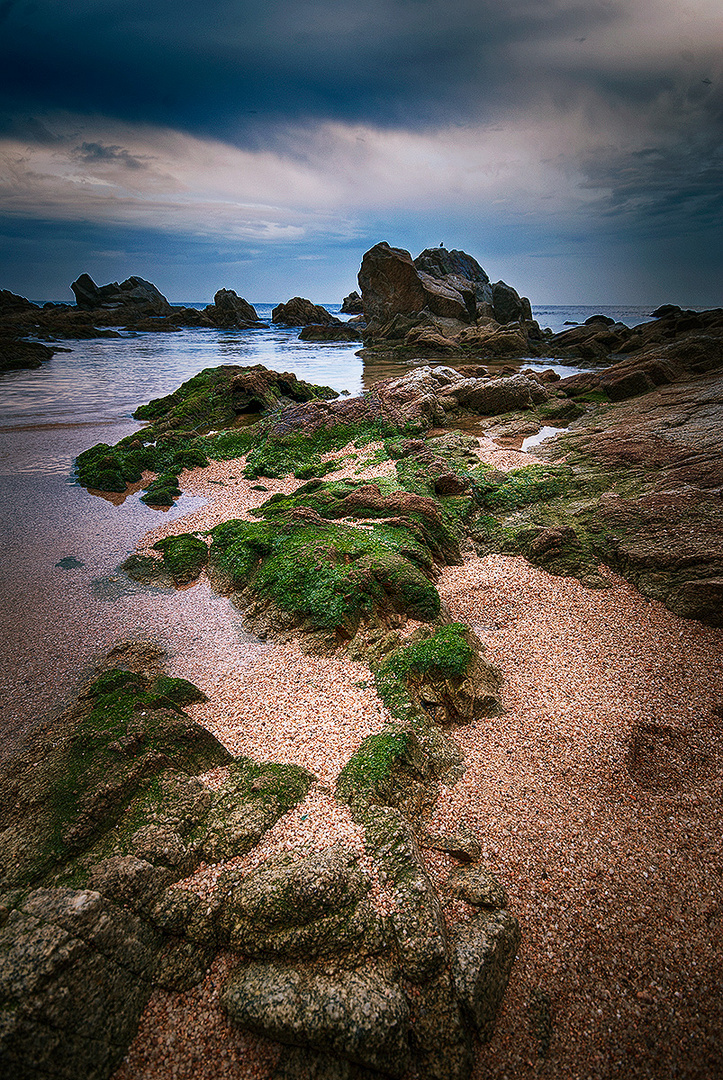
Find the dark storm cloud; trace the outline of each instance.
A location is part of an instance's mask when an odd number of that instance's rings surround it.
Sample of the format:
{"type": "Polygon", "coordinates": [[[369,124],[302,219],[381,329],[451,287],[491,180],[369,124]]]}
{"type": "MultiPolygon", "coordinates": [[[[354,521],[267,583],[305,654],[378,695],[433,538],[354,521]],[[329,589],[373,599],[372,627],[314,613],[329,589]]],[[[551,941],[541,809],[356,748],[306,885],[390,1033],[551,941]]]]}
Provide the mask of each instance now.
{"type": "Polygon", "coordinates": [[[509,48],[514,42],[570,38],[608,23],[614,7],[603,0],[572,5],[561,0],[464,0],[454,3],[424,0],[274,0],[267,3],[221,0],[179,4],[165,0],[78,0],[63,4],[42,0],[36,3],[17,2],[7,9],[0,54],[0,69],[6,103],[14,99],[30,114],[46,109],[89,110],[127,120],[141,119],[194,131],[230,136],[254,127],[257,118],[330,118],[412,126],[438,121],[452,110],[461,120],[477,120],[504,101],[505,87],[514,73],[509,48]]]}
{"type": "Polygon", "coordinates": [[[93,165],[106,162],[117,164],[129,169],[141,169],[146,167],[145,162],[138,157],[131,154],[128,150],[116,145],[107,145],[97,142],[83,142],[80,147],[76,147],[73,152],[73,156],[84,163],[93,165]]]}

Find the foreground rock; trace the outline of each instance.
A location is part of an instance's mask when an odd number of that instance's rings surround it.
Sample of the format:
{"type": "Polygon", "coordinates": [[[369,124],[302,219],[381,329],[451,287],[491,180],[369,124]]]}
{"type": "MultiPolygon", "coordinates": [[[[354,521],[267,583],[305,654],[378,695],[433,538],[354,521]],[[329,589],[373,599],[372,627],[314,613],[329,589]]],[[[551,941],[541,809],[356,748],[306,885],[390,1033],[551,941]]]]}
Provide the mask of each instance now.
{"type": "Polygon", "coordinates": [[[251,849],[282,814],[306,795],[314,778],[298,767],[233,759],[210,734],[184,716],[183,706],[202,696],[191,684],[162,674],[159,654],[149,647],[121,646],[107,669],[57,729],[41,734],[2,771],[0,935],[0,1046],[7,1080],[106,1078],[115,1070],[132,1038],[153,986],[184,992],[202,981],[217,951],[233,951],[239,960],[223,991],[222,1003],[233,1023],[286,1045],[282,1065],[304,1078],[325,1075],[333,1056],[336,1073],[361,1068],[360,1076],[402,1076],[411,1067],[420,1078],[468,1080],[473,1062],[473,1038],[489,1039],[519,943],[518,923],[505,910],[476,908],[470,922],[452,938],[447,933],[438,895],[425,869],[415,831],[434,806],[439,777],[453,783],[451,746],[404,690],[403,672],[432,671],[437,682],[472,679],[484,665],[477,640],[453,624],[392,652],[379,689],[396,721],[365,742],[343,772],[337,792],[366,831],[366,851],[338,843],[317,851],[295,847],[245,873],[233,862],[220,876],[211,901],[174,884],[204,863],[229,861],[251,849]],[[213,791],[198,779],[212,766],[226,766],[226,779],[213,791]],[[388,911],[379,906],[379,881],[386,882],[388,911]]]}

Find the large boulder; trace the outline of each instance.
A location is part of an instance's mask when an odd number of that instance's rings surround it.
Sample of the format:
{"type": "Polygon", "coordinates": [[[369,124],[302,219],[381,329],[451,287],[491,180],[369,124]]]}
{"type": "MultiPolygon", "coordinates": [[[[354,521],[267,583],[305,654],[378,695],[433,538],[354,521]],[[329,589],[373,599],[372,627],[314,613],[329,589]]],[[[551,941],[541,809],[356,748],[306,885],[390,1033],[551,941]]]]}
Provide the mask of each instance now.
{"type": "Polygon", "coordinates": [[[204,314],[215,327],[232,329],[237,328],[244,329],[258,324],[258,315],[253,306],[244,299],[238,296],[234,290],[221,289],[214,295],[214,303],[204,308],[204,314]]]}
{"type": "Polygon", "coordinates": [[[492,285],[492,297],[494,312],[494,318],[500,323],[504,324],[521,320],[532,320],[531,302],[525,297],[521,297],[514,288],[508,285],[503,281],[498,281],[492,285]]]}
{"type": "Polygon", "coordinates": [[[358,278],[363,301],[364,313],[368,321],[373,319],[379,327],[393,319],[397,315],[416,315],[426,310],[429,314],[458,319],[465,323],[469,322],[469,314],[463,297],[457,290],[423,271],[418,271],[408,251],[393,247],[382,241],[364,254],[358,278]]]}
{"type": "Polygon", "coordinates": [[[127,308],[136,309],[144,314],[168,315],[173,310],[168,301],[152,283],[138,276],[133,276],[120,283],[114,282],[99,287],[88,274],[83,273],[71,286],[78,307],[89,310],[101,308],[127,308]]]}
{"type": "Polygon", "coordinates": [[[311,302],[307,299],[299,297],[294,297],[287,302],[277,305],[272,311],[272,322],[277,325],[293,327],[303,327],[313,324],[329,325],[337,320],[324,308],[311,302]]]}
{"type": "Polygon", "coordinates": [[[473,257],[462,251],[440,247],[424,249],[414,261],[415,268],[439,280],[444,280],[464,296],[471,317],[475,318],[492,313],[493,294],[488,275],[473,257]]]}

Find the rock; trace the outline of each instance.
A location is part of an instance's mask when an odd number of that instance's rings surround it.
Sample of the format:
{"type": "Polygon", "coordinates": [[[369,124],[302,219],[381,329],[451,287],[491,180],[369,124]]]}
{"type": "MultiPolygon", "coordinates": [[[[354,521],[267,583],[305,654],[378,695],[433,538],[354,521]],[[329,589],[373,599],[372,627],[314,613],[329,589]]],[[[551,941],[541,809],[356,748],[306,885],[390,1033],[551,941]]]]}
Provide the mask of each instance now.
{"type": "Polygon", "coordinates": [[[329,387],[315,386],[297,378],[293,373],[286,372],[280,373],[269,370],[259,364],[252,367],[237,369],[229,384],[230,402],[235,414],[255,413],[277,408],[283,405],[321,399],[327,400],[337,398],[338,392],[329,387]]]}
{"type": "Polygon", "coordinates": [[[503,281],[498,281],[492,285],[492,300],[494,312],[494,317],[499,323],[504,324],[516,321],[533,319],[529,299],[520,296],[514,288],[503,281]]]}
{"type": "Polygon", "coordinates": [[[281,964],[251,964],[243,966],[227,985],[222,996],[222,1006],[241,1027],[281,1042],[307,1046],[336,1055],[367,1068],[378,1069],[390,1076],[402,1077],[410,1065],[409,1032],[409,1009],[405,995],[380,962],[362,971],[337,971],[309,970],[281,964]]]}
{"type": "Polygon", "coordinates": [[[88,274],[82,274],[71,286],[78,307],[88,310],[100,308],[133,308],[145,314],[170,314],[172,308],[167,300],[153,284],[137,276],[133,276],[119,284],[115,282],[98,287],[88,274]]]}
{"type": "Polygon", "coordinates": [[[452,942],[454,950],[454,979],[456,991],[468,1020],[472,1023],[481,1041],[486,1042],[492,1038],[497,1013],[506,989],[521,937],[518,922],[504,910],[490,915],[482,915],[468,923],[458,924],[452,932],[452,942]]]}
{"type": "Polygon", "coordinates": [[[423,846],[435,850],[444,852],[465,863],[475,862],[481,857],[481,847],[476,835],[466,828],[461,828],[449,833],[424,833],[421,839],[423,846]]]}
{"type": "Polygon", "coordinates": [[[499,359],[529,356],[530,348],[527,336],[519,328],[513,329],[506,329],[493,320],[488,320],[485,324],[467,328],[460,333],[457,339],[457,344],[466,352],[470,352],[481,358],[488,359],[499,359]]]}
{"type": "Polygon", "coordinates": [[[39,310],[37,306],[25,298],[8,290],[2,289],[0,292],[0,317],[20,312],[27,313],[36,312],[39,310]]]}
{"type": "MultiPolygon", "coordinates": [[[[459,724],[498,714],[502,708],[500,695],[502,680],[500,670],[488,663],[482,655],[483,646],[475,634],[461,623],[445,628],[448,636],[455,625],[460,626],[453,646],[459,656],[459,665],[449,668],[433,663],[422,665],[411,664],[403,677],[412,702],[423,711],[436,723],[459,724]]],[[[413,649],[429,637],[429,631],[421,629],[408,640],[407,649],[413,649]]],[[[403,648],[398,654],[402,663],[405,652],[403,648]]]]}
{"type": "Polygon", "coordinates": [[[16,337],[0,334],[0,372],[23,369],[34,369],[40,367],[42,363],[52,358],[56,350],[39,342],[22,340],[16,337]]]}
{"type": "Polygon", "coordinates": [[[363,304],[362,299],[357,291],[352,291],[349,295],[344,298],[340,309],[342,313],[355,315],[363,313],[363,304]]]}
{"type": "Polygon", "coordinates": [[[287,1046],[282,1049],[272,1080],[384,1080],[386,1074],[364,1068],[353,1063],[345,1058],[299,1047],[287,1046]]]}
{"type": "Polygon", "coordinates": [[[138,911],[153,904],[155,897],[161,894],[174,879],[174,874],[165,867],[158,867],[147,861],[134,855],[111,856],[91,866],[88,877],[90,887],[112,900],[138,911]]]}
{"type": "Polygon", "coordinates": [[[287,302],[276,306],[272,311],[272,322],[277,325],[306,327],[311,324],[329,325],[335,321],[333,316],[323,307],[312,304],[309,300],[295,296],[287,302]]]}
{"type": "Polygon", "coordinates": [[[407,250],[390,247],[388,243],[382,241],[364,254],[359,274],[359,283],[367,322],[374,320],[378,328],[398,315],[417,315],[426,309],[430,314],[459,319],[467,323],[469,319],[466,305],[460,293],[424,272],[418,272],[407,250]]]}
{"type": "Polygon", "coordinates": [[[158,938],[134,916],[108,902],[96,892],[64,889],[35,889],[9,916],[0,931],[0,1046],[6,1080],[27,1080],[49,1076],[80,1077],[105,1080],[119,1064],[136,1031],[137,1024],[150,993],[158,938]]]}
{"type": "Polygon", "coordinates": [[[326,325],[314,324],[304,327],[300,333],[299,339],[309,341],[361,341],[362,337],[359,331],[353,327],[339,321],[335,321],[326,325]]]}
{"type": "Polygon", "coordinates": [[[470,317],[477,318],[481,315],[492,314],[492,288],[487,274],[475,259],[462,251],[439,247],[425,250],[413,261],[418,270],[438,279],[446,280],[463,295],[467,303],[470,317]],[[468,296],[471,292],[472,304],[468,296]]]}
{"type": "Polygon", "coordinates": [[[229,871],[221,880],[221,891],[226,895],[219,917],[220,933],[233,949],[251,957],[320,957],[354,948],[358,955],[364,936],[375,933],[373,919],[368,905],[360,903],[369,891],[369,883],[358,867],[358,855],[339,843],[318,853],[293,852],[287,855],[269,859],[256,870],[240,878],[229,871]]]}
{"type": "Polygon", "coordinates": [[[437,894],[426,872],[413,828],[398,809],[390,807],[371,807],[364,814],[367,843],[387,880],[393,888],[396,906],[390,917],[399,964],[405,978],[416,984],[422,985],[440,974],[449,960],[446,925],[437,894]]]}
{"type": "Polygon", "coordinates": [[[494,875],[481,867],[475,866],[453,871],[448,878],[447,888],[451,895],[473,906],[493,910],[507,908],[508,900],[505,890],[494,875]]]}
{"type": "Polygon", "coordinates": [[[203,313],[212,325],[225,329],[232,328],[245,329],[259,324],[258,316],[254,307],[232,290],[223,289],[216,292],[213,304],[206,307],[203,313]]]}
{"type": "Polygon", "coordinates": [[[448,394],[459,407],[490,416],[520,410],[531,409],[550,398],[551,392],[535,378],[519,374],[507,377],[488,380],[480,379],[471,379],[453,388],[448,394]]]}

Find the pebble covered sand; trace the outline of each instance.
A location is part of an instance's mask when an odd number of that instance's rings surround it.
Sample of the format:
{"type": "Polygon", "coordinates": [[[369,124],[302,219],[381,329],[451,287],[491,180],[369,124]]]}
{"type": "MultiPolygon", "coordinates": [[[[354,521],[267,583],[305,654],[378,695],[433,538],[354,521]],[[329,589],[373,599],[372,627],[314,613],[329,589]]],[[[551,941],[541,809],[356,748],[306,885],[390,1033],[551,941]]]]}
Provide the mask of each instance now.
{"type": "MultiPolygon", "coordinates": [[[[609,573],[609,589],[589,590],[574,580],[553,577],[516,558],[492,556],[445,570],[438,587],[454,618],[471,625],[504,675],[504,713],[453,732],[464,751],[468,771],[454,787],[444,788],[430,827],[441,830],[463,825],[477,832],[485,864],[499,877],[524,937],[492,1041],[478,1052],[474,1080],[542,1076],[568,1079],[720,1076],[723,1021],[721,998],[723,908],[722,767],[723,631],[678,618],[609,573]],[[630,740],[637,723],[668,725],[682,733],[671,763],[638,777],[657,786],[642,787],[628,772],[630,740]]],[[[247,648],[243,660],[231,646],[186,661],[181,672],[207,692],[210,701],[189,710],[235,753],[301,764],[320,778],[305,801],[279,821],[256,850],[234,863],[247,871],[269,856],[301,843],[321,848],[340,838],[362,851],[360,830],[331,796],[336,774],[364,738],[382,726],[385,715],[365,666],[339,657],[306,657],[293,642],[247,648]]],[[[233,959],[225,955],[215,961],[204,984],[185,994],[155,991],[116,1080],[271,1078],[279,1049],[230,1027],[218,1006],[219,989],[233,959]]],[[[146,536],[145,546],[171,532],[204,529],[231,516],[243,516],[275,491],[291,490],[298,482],[261,480],[266,491],[254,493],[235,461],[196,471],[182,485],[211,499],[207,506],[146,536]]],[[[204,867],[181,886],[209,894],[220,868],[204,867]]],[[[429,872],[442,890],[453,859],[429,852],[429,872]]],[[[517,451],[497,451],[492,444],[488,455],[499,468],[520,464],[517,451]]],[[[466,905],[449,901],[447,919],[466,918],[466,905]]],[[[380,911],[390,902],[381,883],[373,883],[380,911]]],[[[213,786],[223,777],[214,772],[205,779],[213,786]]]]}

